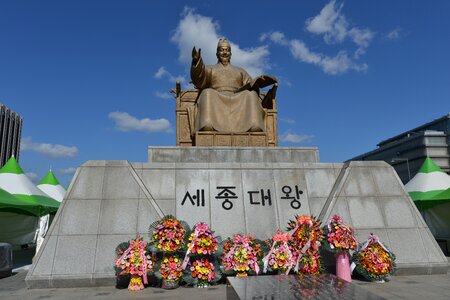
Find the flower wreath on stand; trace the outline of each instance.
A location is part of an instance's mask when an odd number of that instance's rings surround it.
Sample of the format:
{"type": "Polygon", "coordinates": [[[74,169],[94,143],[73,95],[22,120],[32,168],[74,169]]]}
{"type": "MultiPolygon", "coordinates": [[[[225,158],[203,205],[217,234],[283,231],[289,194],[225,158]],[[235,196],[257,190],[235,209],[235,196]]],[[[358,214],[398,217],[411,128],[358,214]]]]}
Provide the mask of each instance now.
{"type": "Polygon", "coordinates": [[[233,275],[235,274],[239,277],[243,277],[249,275],[258,274],[260,270],[259,264],[261,263],[262,255],[262,242],[251,236],[250,234],[244,235],[237,234],[223,241],[222,245],[223,249],[222,258],[222,265],[223,273],[227,275],[233,275]]]}
{"type": "Polygon", "coordinates": [[[385,247],[377,235],[370,234],[368,239],[360,249],[360,250],[354,253],[352,259],[353,260],[352,269],[355,268],[357,272],[370,281],[377,281],[381,282],[388,281],[390,276],[393,275],[396,269],[395,255],[385,247]]]}
{"type": "Polygon", "coordinates": [[[339,215],[333,215],[330,219],[327,225],[326,231],[327,243],[325,243],[326,250],[327,250],[333,253],[337,253],[346,251],[347,252],[351,250],[356,250],[358,245],[354,233],[353,229],[348,226],[342,219],[339,215]]]}
{"type": "Polygon", "coordinates": [[[115,261],[116,276],[127,275],[131,276],[130,282],[128,286],[128,290],[135,291],[144,289],[144,284],[148,284],[147,278],[147,274],[153,271],[153,263],[147,243],[143,241],[143,238],[138,236],[137,238],[128,242],[122,243],[116,248],[117,257],[115,261]]]}
{"type": "Polygon", "coordinates": [[[288,233],[284,233],[280,230],[278,230],[276,235],[272,235],[272,239],[267,240],[266,243],[271,247],[267,255],[262,259],[264,268],[263,271],[265,273],[268,271],[288,274],[292,268],[294,268],[296,262],[294,254],[292,252],[292,244],[289,243],[293,238],[288,233]]]}
{"type": "Polygon", "coordinates": [[[189,285],[194,285],[198,287],[206,287],[219,281],[221,277],[221,273],[215,255],[218,249],[219,240],[210,229],[206,223],[200,222],[195,225],[189,239],[188,247],[182,266],[184,273],[183,280],[189,285]]]}
{"type": "Polygon", "coordinates": [[[188,224],[175,218],[173,215],[167,215],[159,221],[155,222],[150,226],[150,230],[152,239],[151,248],[156,254],[158,258],[158,262],[155,268],[155,276],[160,279],[162,288],[169,289],[177,288],[179,285],[179,281],[182,276],[182,259],[180,258],[186,247],[186,238],[190,233],[188,224]]]}
{"type": "Polygon", "coordinates": [[[319,274],[323,272],[323,266],[319,252],[319,248],[324,237],[324,231],[320,228],[321,224],[316,218],[306,215],[299,216],[296,216],[295,220],[289,220],[287,229],[289,230],[288,234],[290,234],[293,238],[292,242],[294,255],[296,262],[294,269],[295,273],[312,274],[319,274]]]}
{"type": "Polygon", "coordinates": [[[336,275],[340,278],[348,282],[351,282],[350,262],[350,256],[349,252],[357,249],[357,241],[354,234],[353,229],[348,226],[342,219],[339,215],[333,215],[328,222],[326,229],[326,237],[327,237],[325,245],[326,250],[335,254],[336,262],[336,275]]]}

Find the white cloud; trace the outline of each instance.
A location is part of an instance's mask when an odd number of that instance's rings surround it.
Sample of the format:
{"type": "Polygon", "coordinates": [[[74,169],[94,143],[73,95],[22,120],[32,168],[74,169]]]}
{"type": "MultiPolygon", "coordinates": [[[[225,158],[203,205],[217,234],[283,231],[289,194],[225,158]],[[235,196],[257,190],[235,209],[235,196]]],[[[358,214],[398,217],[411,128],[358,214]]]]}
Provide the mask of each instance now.
{"type": "Polygon", "coordinates": [[[34,183],[37,183],[39,181],[39,177],[36,173],[30,172],[28,172],[24,174],[34,183]]]}
{"type": "Polygon", "coordinates": [[[77,168],[69,167],[70,168],[60,169],[59,168],[58,173],[62,175],[72,175],[76,172],[77,168]]]}
{"type": "Polygon", "coordinates": [[[164,92],[156,91],[155,94],[156,97],[163,99],[172,99],[174,98],[173,95],[172,95],[168,92],[164,92]]]}
{"type": "Polygon", "coordinates": [[[32,142],[31,137],[27,137],[22,140],[21,145],[21,150],[27,151],[27,150],[36,152],[51,158],[73,157],[77,155],[78,151],[77,147],[73,146],[66,146],[58,144],[38,143],[32,142]]]}
{"type": "Polygon", "coordinates": [[[402,28],[398,27],[395,28],[395,29],[389,32],[386,36],[386,38],[391,39],[389,40],[394,40],[399,39],[402,31],[402,28]]]}
{"type": "Polygon", "coordinates": [[[293,57],[306,63],[319,64],[323,59],[321,54],[317,54],[313,52],[310,51],[303,42],[299,40],[294,39],[290,41],[289,45],[290,51],[293,56],[293,57]]]}
{"type": "MultiPolygon", "coordinates": [[[[285,37],[284,33],[277,31],[266,33],[261,35],[260,40],[264,41],[269,40],[274,43],[283,46],[288,47],[293,57],[299,61],[320,66],[325,73],[333,75],[342,74],[349,70],[366,71],[368,67],[367,64],[357,62],[348,56],[347,52],[344,50],[339,51],[337,55],[333,57],[311,51],[303,41],[296,39],[289,40],[289,39],[285,37]]],[[[360,32],[355,30],[353,34],[358,37],[358,42],[362,45],[366,45],[367,41],[365,37],[366,32],[360,32]]]]}
{"type": "Polygon", "coordinates": [[[164,66],[161,66],[155,74],[154,77],[156,79],[162,79],[166,78],[167,79],[171,82],[175,83],[175,82],[179,81],[182,83],[186,82],[186,79],[182,76],[175,76],[166,70],[164,66]]]}
{"type": "Polygon", "coordinates": [[[285,123],[290,124],[292,125],[296,123],[296,121],[292,119],[284,118],[280,118],[280,121],[285,122],[285,123]]]}
{"type": "Polygon", "coordinates": [[[310,18],[306,21],[306,29],[310,32],[316,34],[325,34],[324,38],[326,42],[330,43],[334,41],[341,41],[345,38],[346,32],[345,28],[348,26],[345,17],[340,14],[343,4],[337,6],[335,0],[332,0],[326,5],[322,8],[321,12],[317,16],[310,18]]]}
{"type": "Polygon", "coordinates": [[[125,112],[110,112],[108,116],[115,122],[115,129],[119,131],[127,132],[132,131],[155,132],[171,132],[171,126],[168,120],[163,118],[154,120],[148,119],[150,118],[139,119],[125,112]]]}
{"type": "MultiPolygon", "coordinates": [[[[192,58],[192,47],[202,48],[202,56],[206,64],[213,64],[217,62],[216,54],[216,50],[218,39],[224,36],[219,33],[220,27],[218,22],[209,17],[198,14],[193,8],[185,7],[178,25],[170,40],[177,45],[179,52],[179,61],[186,66],[190,65],[192,58]]],[[[238,45],[234,43],[229,39],[232,49],[232,63],[237,66],[241,67],[248,71],[251,76],[256,76],[264,73],[268,66],[267,61],[269,52],[266,46],[255,47],[243,49],[238,45]]]]}
{"type": "Polygon", "coordinates": [[[355,58],[358,58],[365,53],[375,34],[369,29],[362,29],[355,27],[351,27],[342,13],[343,4],[337,4],[335,0],[331,0],[328,4],[324,6],[319,14],[313,18],[309,18],[306,22],[306,29],[313,34],[323,35],[324,41],[329,44],[342,43],[347,38],[353,41],[358,47],[354,54],[355,58]]]}
{"type": "Polygon", "coordinates": [[[310,135],[300,135],[293,133],[292,132],[288,130],[288,131],[281,135],[280,140],[283,142],[293,143],[297,144],[302,143],[310,143],[312,140],[314,136],[310,135]]]}

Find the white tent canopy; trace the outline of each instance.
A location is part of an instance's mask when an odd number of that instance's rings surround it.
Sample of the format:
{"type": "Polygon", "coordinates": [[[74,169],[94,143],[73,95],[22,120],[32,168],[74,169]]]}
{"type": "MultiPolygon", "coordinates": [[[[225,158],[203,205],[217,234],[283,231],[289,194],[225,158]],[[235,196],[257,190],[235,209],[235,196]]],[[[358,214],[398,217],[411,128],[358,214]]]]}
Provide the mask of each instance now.
{"type": "Polygon", "coordinates": [[[405,185],[405,189],[410,195],[415,204],[417,205],[422,215],[430,230],[436,239],[445,239],[450,240],[450,176],[444,172],[429,158],[426,158],[418,173],[405,185]]]}

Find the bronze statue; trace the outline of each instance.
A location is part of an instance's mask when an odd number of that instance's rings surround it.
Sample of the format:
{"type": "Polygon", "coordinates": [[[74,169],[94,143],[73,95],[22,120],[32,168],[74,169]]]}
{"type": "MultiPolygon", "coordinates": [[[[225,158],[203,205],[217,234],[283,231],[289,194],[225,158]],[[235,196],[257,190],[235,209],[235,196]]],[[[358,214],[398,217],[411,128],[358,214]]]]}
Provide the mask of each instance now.
{"type": "Polygon", "coordinates": [[[259,89],[277,83],[276,78],[264,75],[254,79],[243,69],[232,65],[230,62],[231,56],[231,47],[229,43],[226,39],[220,39],[217,46],[217,53],[218,63],[214,65],[205,65],[201,56],[201,49],[197,50],[194,46],[192,53],[191,78],[196,88],[200,90],[196,105],[195,123],[194,130],[199,131],[238,132],[256,132],[265,131],[265,126],[264,122],[265,114],[262,104],[262,100],[259,96],[259,89]]]}

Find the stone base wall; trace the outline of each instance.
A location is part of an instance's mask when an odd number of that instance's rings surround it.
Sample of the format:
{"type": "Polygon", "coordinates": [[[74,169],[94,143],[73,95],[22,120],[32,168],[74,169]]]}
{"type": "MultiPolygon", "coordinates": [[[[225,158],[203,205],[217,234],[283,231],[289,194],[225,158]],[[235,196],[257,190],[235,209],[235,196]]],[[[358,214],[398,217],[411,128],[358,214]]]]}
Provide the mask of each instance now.
{"type": "MultiPolygon", "coordinates": [[[[216,233],[224,238],[236,233],[251,233],[262,239],[268,238],[279,229],[285,229],[287,222],[300,214],[309,214],[317,216],[324,222],[333,214],[340,214],[346,222],[355,229],[359,241],[365,241],[370,233],[378,234],[381,239],[397,256],[398,274],[445,274],[448,269],[448,262],[430,232],[392,167],[383,162],[352,162],[344,164],[305,162],[288,163],[284,162],[170,162],[132,163],[125,161],[88,161],[78,169],[44,242],[25,280],[29,288],[40,288],[114,285],[114,249],[121,242],[134,238],[138,234],[149,240],[148,226],[168,213],[188,222],[192,226],[199,221],[208,222],[216,233]]],[[[204,150],[210,157],[219,156],[214,149],[204,150]]]]}

